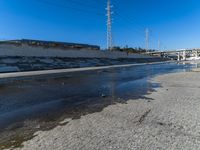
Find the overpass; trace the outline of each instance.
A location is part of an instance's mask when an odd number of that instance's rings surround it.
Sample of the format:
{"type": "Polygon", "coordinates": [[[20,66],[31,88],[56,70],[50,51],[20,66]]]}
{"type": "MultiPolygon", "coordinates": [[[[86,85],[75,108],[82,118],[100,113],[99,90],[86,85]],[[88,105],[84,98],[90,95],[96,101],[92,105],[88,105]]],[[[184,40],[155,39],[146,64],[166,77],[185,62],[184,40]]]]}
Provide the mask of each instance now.
{"type": "Polygon", "coordinates": [[[152,55],[153,56],[159,56],[165,58],[169,58],[174,59],[179,61],[182,60],[196,60],[200,59],[200,48],[196,49],[185,49],[171,50],[161,51],[149,52],[148,54],[152,55]]]}

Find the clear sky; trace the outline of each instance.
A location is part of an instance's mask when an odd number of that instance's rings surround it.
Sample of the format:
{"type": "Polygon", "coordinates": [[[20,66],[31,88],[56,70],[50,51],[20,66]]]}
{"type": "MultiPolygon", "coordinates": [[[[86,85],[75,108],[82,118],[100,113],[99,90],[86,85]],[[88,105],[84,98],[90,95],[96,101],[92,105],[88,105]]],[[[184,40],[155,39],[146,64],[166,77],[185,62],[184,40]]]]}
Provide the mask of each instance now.
{"type": "MultiPolygon", "coordinates": [[[[106,18],[105,14],[106,0],[0,0],[0,40],[15,39],[19,39],[23,38],[45,40],[50,40],[70,42],[75,42],[93,44],[99,45],[104,48],[106,47],[106,18]]],[[[150,28],[150,48],[158,48],[158,40],[161,40],[161,49],[200,48],[200,0],[111,0],[113,7],[113,41],[115,46],[124,46],[126,45],[136,47],[145,47],[145,28],[150,28]]]]}

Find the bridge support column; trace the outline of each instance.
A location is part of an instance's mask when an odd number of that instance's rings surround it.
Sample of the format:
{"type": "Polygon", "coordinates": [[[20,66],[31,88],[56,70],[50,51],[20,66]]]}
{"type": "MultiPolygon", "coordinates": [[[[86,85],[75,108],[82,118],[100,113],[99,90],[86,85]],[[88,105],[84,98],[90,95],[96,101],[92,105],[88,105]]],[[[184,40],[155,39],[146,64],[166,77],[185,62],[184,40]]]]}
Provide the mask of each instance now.
{"type": "Polygon", "coordinates": [[[185,62],[186,58],[186,51],[183,51],[183,59],[185,62]]]}
{"type": "Polygon", "coordinates": [[[178,56],[177,54],[178,57],[177,60],[180,61],[180,52],[178,52],[178,56]]]}
{"type": "Polygon", "coordinates": [[[198,51],[195,51],[195,57],[198,58],[198,51]]]}

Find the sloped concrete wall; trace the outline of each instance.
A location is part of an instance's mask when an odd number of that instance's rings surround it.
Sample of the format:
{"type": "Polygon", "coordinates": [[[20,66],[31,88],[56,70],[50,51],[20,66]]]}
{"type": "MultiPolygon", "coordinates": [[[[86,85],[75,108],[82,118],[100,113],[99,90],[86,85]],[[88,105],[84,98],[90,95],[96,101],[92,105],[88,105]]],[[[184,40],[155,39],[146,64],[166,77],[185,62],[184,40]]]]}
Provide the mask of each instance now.
{"type": "Polygon", "coordinates": [[[0,57],[0,73],[7,72],[29,71],[43,70],[62,69],[76,68],[91,67],[103,66],[118,65],[142,63],[165,61],[160,58],[134,58],[122,58],[118,59],[100,58],[70,58],[50,57],[15,57],[8,56],[2,57],[4,56],[0,57]]]}
{"type": "Polygon", "coordinates": [[[31,47],[27,45],[19,46],[12,45],[8,44],[0,44],[0,57],[11,56],[16,56],[35,57],[52,57],[71,58],[107,58],[111,59],[128,58],[155,58],[150,56],[137,54],[128,54],[124,52],[116,52],[102,51],[84,50],[65,50],[53,48],[34,47],[31,47]]]}

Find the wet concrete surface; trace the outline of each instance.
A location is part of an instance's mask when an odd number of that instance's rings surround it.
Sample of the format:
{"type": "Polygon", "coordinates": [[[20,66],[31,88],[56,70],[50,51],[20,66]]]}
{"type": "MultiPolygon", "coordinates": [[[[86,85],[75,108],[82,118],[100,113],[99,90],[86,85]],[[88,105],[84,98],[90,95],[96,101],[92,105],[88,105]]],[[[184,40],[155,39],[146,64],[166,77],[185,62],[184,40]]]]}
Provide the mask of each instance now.
{"type": "Polygon", "coordinates": [[[160,85],[156,83],[152,83],[149,81],[153,76],[172,72],[187,71],[196,66],[189,64],[165,63],[167,64],[144,65],[132,67],[109,69],[105,70],[70,73],[65,76],[57,78],[51,78],[22,81],[16,81],[12,83],[0,85],[0,149],[15,146],[21,146],[21,143],[25,140],[31,139],[36,131],[43,130],[48,130],[58,125],[63,125],[59,123],[64,119],[67,118],[77,119],[84,115],[101,111],[106,107],[118,103],[126,103],[126,100],[142,98],[151,101],[151,99],[144,98],[146,94],[156,90],[160,85]]]}

